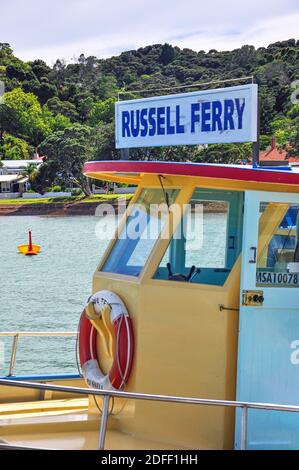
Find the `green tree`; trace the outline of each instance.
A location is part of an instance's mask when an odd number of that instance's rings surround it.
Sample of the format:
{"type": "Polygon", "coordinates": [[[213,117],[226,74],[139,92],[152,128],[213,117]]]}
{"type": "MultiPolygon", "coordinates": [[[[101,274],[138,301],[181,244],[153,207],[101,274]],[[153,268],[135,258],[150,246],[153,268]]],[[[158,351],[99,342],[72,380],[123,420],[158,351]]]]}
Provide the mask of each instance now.
{"type": "Polygon", "coordinates": [[[114,124],[109,123],[109,124],[100,123],[96,129],[95,127],[94,136],[94,160],[114,160],[120,158],[120,152],[116,150],[115,145],[115,139],[114,124]]]}
{"type": "Polygon", "coordinates": [[[286,117],[281,117],[273,121],[272,125],[272,129],[275,136],[277,140],[278,146],[285,148],[288,152],[289,156],[299,156],[299,105],[294,105],[289,111],[286,117]]]}
{"type": "Polygon", "coordinates": [[[11,160],[29,159],[30,155],[31,149],[27,142],[22,139],[13,136],[9,134],[5,133],[0,146],[0,156],[2,159],[11,160]]]}
{"type": "Polygon", "coordinates": [[[65,129],[71,127],[73,123],[72,123],[70,119],[64,115],[60,114],[55,115],[57,116],[51,116],[49,120],[52,132],[65,129]]]}
{"type": "Polygon", "coordinates": [[[296,143],[299,130],[299,117],[292,119],[284,117],[285,118],[280,118],[273,121],[272,126],[273,131],[275,136],[277,140],[278,146],[286,148],[290,147],[294,147],[296,143]]]}
{"type": "Polygon", "coordinates": [[[71,121],[75,121],[79,119],[79,115],[76,109],[75,105],[68,101],[63,101],[59,99],[60,98],[56,96],[48,100],[46,104],[48,108],[54,115],[61,114],[65,116],[71,120],[71,121]]]}
{"type": "Polygon", "coordinates": [[[295,118],[299,117],[299,104],[295,105],[291,108],[287,114],[288,117],[292,119],[297,119],[295,118]]]}
{"type": "Polygon", "coordinates": [[[160,61],[161,61],[163,65],[167,65],[173,61],[175,57],[175,49],[170,44],[166,43],[162,46],[160,57],[160,61]]]}
{"type": "Polygon", "coordinates": [[[198,155],[193,159],[197,162],[210,163],[224,163],[228,164],[237,163],[241,163],[242,161],[246,161],[252,152],[252,146],[245,144],[212,144],[206,148],[202,147],[199,151],[198,155]]]}
{"type": "Polygon", "coordinates": [[[92,144],[92,129],[86,126],[76,124],[70,127],[52,134],[43,141],[39,147],[39,151],[49,159],[42,165],[38,174],[34,182],[35,189],[43,192],[48,186],[59,185],[63,187],[74,184],[80,188],[86,195],[90,195],[90,189],[88,180],[84,176],[82,172],[85,161],[93,159],[94,152],[94,148],[92,144]]]}
{"type": "Polygon", "coordinates": [[[113,122],[115,113],[115,106],[116,98],[109,98],[103,101],[98,101],[94,103],[90,111],[88,119],[89,124],[93,127],[97,126],[100,123],[108,123],[113,122]]]}
{"type": "Polygon", "coordinates": [[[113,75],[109,74],[108,75],[104,75],[100,77],[96,86],[96,96],[102,100],[106,100],[109,98],[113,98],[117,97],[118,90],[117,81],[117,80],[113,75]]]}
{"type": "Polygon", "coordinates": [[[19,81],[23,81],[27,79],[34,78],[30,75],[28,67],[23,63],[18,63],[16,64],[11,64],[6,67],[6,74],[9,79],[11,79],[15,78],[19,81]]]}
{"type": "Polygon", "coordinates": [[[5,104],[15,114],[20,136],[28,140],[28,142],[34,146],[37,146],[45,137],[51,133],[51,126],[49,120],[44,114],[41,106],[36,96],[32,93],[26,93],[19,88],[17,88],[5,94],[5,104]]]}
{"type": "Polygon", "coordinates": [[[51,72],[51,67],[50,67],[42,60],[39,59],[32,62],[28,62],[31,67],[32,71],[36,77],[37,79],[41,81],[43,77],[47,77],[51,72]]]}
{"type": "Polygon", "coordinates": [[[4,144],[3,138],[4,140],[4,133],[17,134],[19,133],[20,129],[20,124],[19,126],[17,111],[13,108],[4,103],[3,103],[1,104],[0,105],[0,145],[4,144]]]}
{"type": "Polygon", "coordinates": [[[13,52],[13,51],[8,43],[0,43],[0,58],[2,58],[12,56],[13,52]]]}
{"type": "Polygon", "coordinates": [[[39,100],[42,105],[46,103],[49,99],[57,95],[57,89],[55,85],[50,83],[45,82],[41,82],[37,88],[36,87],[35,93],[39,99],[39,100]]]}
{"type": "Polygon", "coordinates": [[[83,123],[86,121],[90,113],[93,103],[93,98],[90,96],[85,96],[87,97],[82,97],[82,99],[78,100],[77,110],[78,112],[80,121],[83,123]]]}

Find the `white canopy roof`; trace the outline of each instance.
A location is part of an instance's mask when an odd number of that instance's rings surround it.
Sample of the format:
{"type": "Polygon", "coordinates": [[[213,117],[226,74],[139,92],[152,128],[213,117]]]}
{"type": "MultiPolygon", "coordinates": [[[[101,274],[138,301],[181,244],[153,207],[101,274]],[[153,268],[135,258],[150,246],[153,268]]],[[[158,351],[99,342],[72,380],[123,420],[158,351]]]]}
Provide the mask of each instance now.
{"type": "Polygon", "coordinates": [[[28,178],[21,175],[13,174],[9,174],[11,175],[0,175],[0,183],[11,183],[13,182],[24,183],[28,181],[28,178]]]}
{"type": "Polygon", "coordinates": [[[34,164],[37,166],[38,166],[44,162],[41,160],[2,160],[3,168],[12,169],[23,169],[27,168],[29,164],[34,164]]]}

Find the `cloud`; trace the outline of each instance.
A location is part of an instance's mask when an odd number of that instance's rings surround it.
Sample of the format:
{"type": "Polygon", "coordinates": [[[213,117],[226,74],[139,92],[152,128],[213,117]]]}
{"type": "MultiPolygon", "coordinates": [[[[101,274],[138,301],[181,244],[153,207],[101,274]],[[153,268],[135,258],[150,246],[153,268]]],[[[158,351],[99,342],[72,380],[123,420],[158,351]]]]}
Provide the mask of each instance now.
{"type": "Polygon", "coordinates": [[[236,0],[213,0],[206,2],[199,0],[127,0],[126,2],[114,0],[46,0],[42,2],[35,0],[11,0],[1,6],[1,38],[3,42],[9,42],[18,56],[26,61],[41,57],[51,64],[58,58],[69,60],[82,53],[99,57],[107,57],[123,51],[157,43],[170,42],[174,45],[200,50],[216,49],[221,50],[237,48],[244,44],[251,44],[257,46],[265,46],[272,42],[297,36],[299,20],[298,0],[252,0],[246,4],[236,0]]]}
{"type": "Polygon", "coordinates": [[[258,22],[250,28],[233,33],[229,31],[206,31],[206,33],[194,34],[188,37],[174,40],[180,47],[186,47],[198,50],[202,49],[207,51],[211,49],[215,49],[220,51],[227,50],[231,50],[240,47],[245,44],[257,47],[265,47],[271,43],[292,38],[298,39],[299,11],[298,13],[281,16],[258,22]]]}

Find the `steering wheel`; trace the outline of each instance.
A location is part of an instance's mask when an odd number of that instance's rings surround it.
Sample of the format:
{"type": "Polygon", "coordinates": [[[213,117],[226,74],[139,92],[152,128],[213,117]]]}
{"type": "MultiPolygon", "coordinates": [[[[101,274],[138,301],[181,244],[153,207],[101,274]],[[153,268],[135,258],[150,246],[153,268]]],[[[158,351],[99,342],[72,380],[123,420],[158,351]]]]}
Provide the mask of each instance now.
{"type": "Polygon", "coordinates": [[[172,271],[170,262],[167,263],[168,276],[168,280],[184,282],[192,282],[193,279],[195,275],[200,273],[201,272],[200,268],[196,268],[193,264],[191,267],[188,275],[187,276],[183,274],[179,273],[177,273],[173,274],[172,271]]]}

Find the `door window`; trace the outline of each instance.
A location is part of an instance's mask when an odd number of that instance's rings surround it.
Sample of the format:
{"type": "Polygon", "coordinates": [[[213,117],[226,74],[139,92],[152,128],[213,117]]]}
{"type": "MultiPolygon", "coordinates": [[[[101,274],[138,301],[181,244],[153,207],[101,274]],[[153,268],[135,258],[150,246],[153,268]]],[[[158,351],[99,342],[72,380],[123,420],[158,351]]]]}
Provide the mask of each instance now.
{"type": "Polygon", "coordinates": [[[299,204],[294,204],[270,202],[271,203],[260,202],[260,209],[259,229],[257,253],[257,271],[256,276],[257,286],[270,287],[299,287],[299,219],[298,215],[299,209],[299,204]]]}

